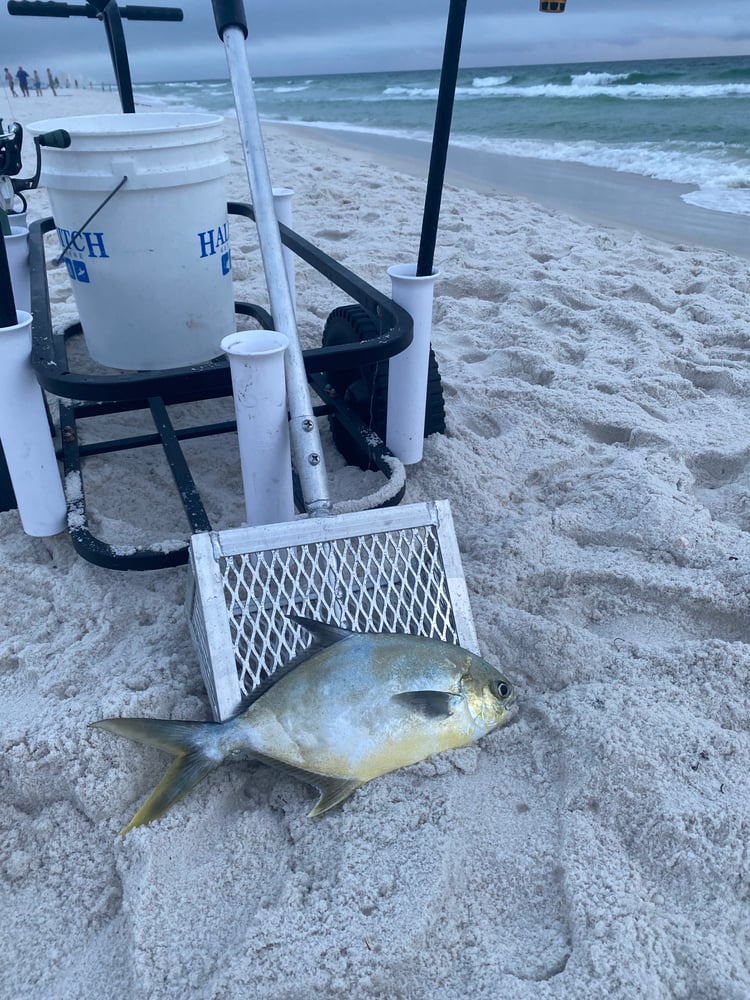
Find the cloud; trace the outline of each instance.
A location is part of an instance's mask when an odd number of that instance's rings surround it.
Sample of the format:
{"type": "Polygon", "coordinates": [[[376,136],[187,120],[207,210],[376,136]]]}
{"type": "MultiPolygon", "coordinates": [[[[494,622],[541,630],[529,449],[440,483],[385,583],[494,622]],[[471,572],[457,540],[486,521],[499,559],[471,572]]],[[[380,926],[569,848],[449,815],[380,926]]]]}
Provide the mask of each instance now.
{"type": "MultiPolygon", "coordinates": [[[[745,0],[583,0],[569,0],[565,15],[539,15],[537,0],[469,0],[462,61],[465,66],[477,66],[741,53],[750,39],[745,0]]],[[[449,0],[379,0],[376,4],[355,0],[246,0],[251,66],[256,76],[431,68],[440,64],[449,0]]],[[[135,81],[227,77],[226,63],[208,0],[185,0],[183,23],[123,22],[135,81]]],[[[67,19],[12,17],[3,10],[0,26],[0,63],[40,69],[50,65],[57,74],[73,73],[83,80],[111,81],[113,77],[103,25],[81,16],[67,19]]]]}

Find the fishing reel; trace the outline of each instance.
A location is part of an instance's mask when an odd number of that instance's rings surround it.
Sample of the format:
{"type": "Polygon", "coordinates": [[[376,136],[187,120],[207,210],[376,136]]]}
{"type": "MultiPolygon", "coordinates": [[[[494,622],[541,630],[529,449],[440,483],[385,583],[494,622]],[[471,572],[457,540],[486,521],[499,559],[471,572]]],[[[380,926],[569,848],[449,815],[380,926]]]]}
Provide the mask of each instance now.
{"type": "Polygon", "coordinates": [[[4,127],[0,118],[0,211],[9,214],[13,213],[15,197],[20,198],[22,205],[20,211],[26,211],[27,203],[22,191],[38,188],[41,171],[41,146],[68,148],[71,141],[69,133],[62,129],[57,129],[34,137],[36,156],[35,172],[31,177],[23,178],[17,177],[23,167],[21,154],[23,139],[23,127],[16,121],[4,127]]]}
{"type": "MultiPolygon", "coordinates": [[[[0,208],[7,213],[12,211],[16,192],[11,176],[19,173],[21,169],[21,150],[23,134],[22,126],[15,122],[4,128],[0,118],[0,208]]],[[[24,211],[26,207],[25,199],[21,196],[24,211]]]]}

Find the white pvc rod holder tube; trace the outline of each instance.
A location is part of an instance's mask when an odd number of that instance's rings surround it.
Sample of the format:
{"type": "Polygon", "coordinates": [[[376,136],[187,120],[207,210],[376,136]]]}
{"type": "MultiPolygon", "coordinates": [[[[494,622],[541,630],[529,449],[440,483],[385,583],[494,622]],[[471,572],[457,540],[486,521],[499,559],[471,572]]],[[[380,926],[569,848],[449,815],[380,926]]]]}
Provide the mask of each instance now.
{"type": "Polygon", "coordinates": [[[31,364],[31,314],[18,309],[16,326],[0,328],[0,437],[16,499],[23,529],[29,535],[43,537],[56,534],[66,528],[66,503],[42,393],[31,364]]]}
{"type": "MultiPolygon", "coordinates": [[[[276,217],[279,223],[291,229],[293,224],[293,215],[292,202],[294,193],[293,189],[286,187],[273,187],[273,200],[276,217]]],[[[282,253],[292,302],[296,313],[296,261],[295,254],[287,247],[282,244],[282,253]]]]}
{"type": "Polygon", "coordinates": [[[247,525],[253,526],[290,521],[295,517],[291,466],[291,456],[284,368],[284,358],[289,342],[286,336],[276,331],[250,330],[235,333],[224,338],[220,344],[229,361],[238,434],[247,525]]]}
{"type": "Polygon", "coordinates": [[[387,269],[392,285],[392,299],[409,312],[413,320],[413,340],[407,349],[389,359],[386,441],[387,447],[406,465],[419,462],[423,455],[426,402],[432,322],[433,289],[440,272],[435,270],[429,275],[416,277],[416,264],[398,264],[387,269]]]}
{"type": "Polygon", "coordinates": [[[16,307],[20,311],[30,313],[30,279],[28,237],[28,228],[11,224],[11,235],[4,237],[10,270],[14,299],[16,307]]]}

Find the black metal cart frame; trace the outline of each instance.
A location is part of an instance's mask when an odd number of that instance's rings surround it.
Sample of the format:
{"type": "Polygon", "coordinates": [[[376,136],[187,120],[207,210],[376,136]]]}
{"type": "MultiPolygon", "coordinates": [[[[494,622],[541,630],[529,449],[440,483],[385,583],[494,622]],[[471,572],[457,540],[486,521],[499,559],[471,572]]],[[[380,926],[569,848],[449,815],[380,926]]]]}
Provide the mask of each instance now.
{"type": "MultiPolygon", "coordinates": [[[[192,532],[209,529],[209,521],[179,443],[188,438],[229,431],[233,423],[175,430],[167,411],[169,404],[224,396],[232,393],[228,365],[224,358],[189,368],[121,375],[90,375],[70,370],[66,341],[81,330],[79,323],[56,335],[52,329],[43,235],[55,227],[50,218],[30,226],[30,253],[33,326],[32,362],[41,387],[61,397],[62,455],[65,473],[78,473],[82,484],[82,463],[87,455],[162,444],[192,532]],[[155,433],[85,446],[79,443],[75,419],[128,410],[149,410],[154,423],[155,433]]],[[[354,343],[316,348],[303,353],[308,380],[324,404],[316,408],[316,415],[332,414],[345,434],[358,442],[360,452],[369,456],[369,465],[391,476],[388,450],[329,387],[328,378],[336,372],[368,368],[405,349],[411,341],[412,320],[404,310],[284,225],[280,227],[283,244],[363,307],[375,324],[377,335],[354,343]]],[[[432,266],[467,0],[449,0],[449,11],[417,269],[418,274],[430,274],[432,266]]],[[[91,0],[81,5],[49,0],[8,0],[8,12],[15,15],[98,18],[104,25],[123,112],[134,113],[133,93],[122,19],[179,21],[183,17],[180,9],[134,5],[118,6],[116,0],[91,0]]],[[[188,544],[170,552],[140,549],[126,555],[93,536],[88,527],[84,488],[72,500],[69,494],[69,529],[75,547],[83,557],[104,566],[127,569],[149,569],[186,562],[188,544]]],[[[213,0],[218,26],[243,22],[244,13],[238,0],[213,0]]],[[[267,329],[273,322],[264,307],[236,302],[237,313],[249,315],[267,329]]],[[[14,505],[11,486],[0,448],[0,506],[14,505]]],[[[253,208],[248,205],[230,202],[230,213],[253,219],[253,208]]],[[[389,501],[397,504],[404,488],[389,501]]]]}
{"type": "MultiPolygon", "coordinates": [[[[32,324],[32,364],[41,387],[60,398],[61,455],[68,491],[68,523],[72,543],[81,556],[98,565],[118,569],[155,569],[187,563],[189,543],[166,550],[164,546],[124,548],[98,539],[89,528],[83,466],[87,457],[161,444],[191,533],[210,530],[211,525],[181,446],[182,441],[235,431],[234,420],[175,429],[167,410],[170,405],[232,395],[228,362],[221,356],[205,364],[155,372],[103,375],[71,370],[67,341],[82,331],[79,322],[55,334],[51,315],[44,236],[55,229],[52,217],[31,224],[29,241],[30,249],[32,324]],[[86,444],[80,443],[76,420],[136,410],[149,412],[155,430],[151,433],[86,444]],[[75,489],[71,489],[69,475],[74,474],[75,489]]],[[[303,353],[309,381],[323,404],[315,408],[315,416],[334,415],[346,432],[368,450],[373,465],[389,479],[393,471],[388,450],[328,387],[329,373],[375,364],[405,349],[412,340],[412,319],[404,309],[286,226],[280,226],[282,241],[293,253],[365,309],[372,317],[380,335],[360,343],[310,349],[303,353]]],[[[254,303],[236,302],[236,313],[253,318],[262,328],[271,329],[274,322],[266,309],[254,303]]],[[[243,203],[229,202],[229,214],[254,220],[253,207],[243,203]]],[[[387,502],[397,504],[403,496],[403,485],[387,502]]]]}

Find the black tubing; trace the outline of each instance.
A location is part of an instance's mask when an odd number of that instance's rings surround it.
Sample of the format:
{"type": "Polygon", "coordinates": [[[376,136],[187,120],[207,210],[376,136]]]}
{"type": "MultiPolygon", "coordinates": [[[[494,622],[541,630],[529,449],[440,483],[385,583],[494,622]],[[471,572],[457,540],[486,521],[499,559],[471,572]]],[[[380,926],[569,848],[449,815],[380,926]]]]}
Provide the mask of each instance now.
{"type": "Polygon", "coordinates": [[[449,10],[429,168],[416,276],[427,276],[432,274],[445,170],[451,126],[466,7],[466,0],[450,0],[449,10]]]}

